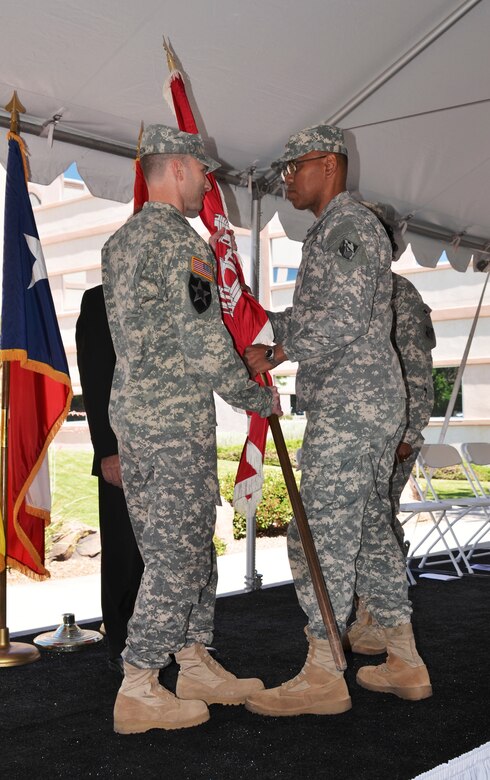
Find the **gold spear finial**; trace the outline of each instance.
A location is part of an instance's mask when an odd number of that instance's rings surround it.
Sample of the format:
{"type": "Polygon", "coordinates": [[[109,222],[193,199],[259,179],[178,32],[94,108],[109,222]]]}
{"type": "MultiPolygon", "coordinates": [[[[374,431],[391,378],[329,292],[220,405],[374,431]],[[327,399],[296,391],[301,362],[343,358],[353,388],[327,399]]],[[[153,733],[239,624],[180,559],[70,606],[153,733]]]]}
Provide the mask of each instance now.
{"type": "Polygon", "coordinates": [[[144,122],[142,121],[141,120],[139,133],[138,140],[138,151],[140,146],[142,137],[144,130],[144,122]]]}
{"type": "Polygon", "coordinates": [[[15,90],[10,102],[4,107],[5,110],[11,113],[10,128],[10,132],[11,132],[17,135],[19,134],[19,113],[25,113],[26,111],[19,98],[15,90]]]}
{"type": "Polygon", "coordinates": [[[141,141],[144,130],[144,122],[142,121],[141,120],[139,134],[138,138],[137,147],[136,160],[140,160],[140,151],[141,141]]]}
{"type": "Polygon", "coordinates": [[[168,67],[170,72],[177,70],[177,67],[172,50],[171,50],[169,41],[165,41],[165,36],[161,36],[163,37],[163,47],[165,51],[167,57],[167,61],[168,67]]]}

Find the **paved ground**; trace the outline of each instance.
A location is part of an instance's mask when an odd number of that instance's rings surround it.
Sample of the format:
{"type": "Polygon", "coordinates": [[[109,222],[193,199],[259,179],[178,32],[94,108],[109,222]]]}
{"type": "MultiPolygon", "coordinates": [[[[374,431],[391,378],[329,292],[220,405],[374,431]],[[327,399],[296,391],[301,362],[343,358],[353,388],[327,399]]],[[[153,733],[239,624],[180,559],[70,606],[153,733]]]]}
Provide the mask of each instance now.
{"type": "MultiPolygon", "coordinates": [[[[62,614],[68,612],[74,613],[77,622],[97,619],[101,617],[100,596],[100,578],[97,572],[81,576],[69,577],[66,570],[63,576],[54,576],[49,580],[38,582],[23,576],[10,577],[7,589],[7,625],[12,637],[16,634],[56,627],[62,622],[62,614]]],[[[262,584],[268,586],[291,581],[291,574],[287,557],[286,542],[285,537],[272,540],[258,540],[255,569],[263,575],[262,584]]],[[[241,545],[242,551],[218,557],[219,582],[218,587],[218,596],[245,591],[246,559],[245,542],[241,545]]],[[[69,563],[57,565],[67,567],[69,563]]]]}

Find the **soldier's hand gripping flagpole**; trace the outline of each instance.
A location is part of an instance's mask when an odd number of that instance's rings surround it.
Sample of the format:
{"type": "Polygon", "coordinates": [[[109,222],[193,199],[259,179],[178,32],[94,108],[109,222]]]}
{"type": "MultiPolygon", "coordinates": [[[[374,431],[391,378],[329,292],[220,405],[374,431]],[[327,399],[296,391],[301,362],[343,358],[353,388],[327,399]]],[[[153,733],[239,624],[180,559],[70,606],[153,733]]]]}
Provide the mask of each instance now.
{"type": "MultiPolygon", "coordinates": [[[[206,194],[201,215],[202,220],[211,233],[217,228],[225,227],[225,234],[219,241],[215,251],[218,267],[218,283],[224,323],[231,335],[238,353],[242,356],[246,345],[262,340],[258,337],[268,323],[267,315],[258,302],[244,290],[243,274],[230,237],[230,229],[220,191],[213,174],[208,174],[213,189],[206,194]]],[[[295,480],[278,417],[271,414],[269,422],[296,520],[316,595],[335,663],[339,671],[346,669],[346,663],[337,626],[303,504],[295,480]]],[[[199,132],[188,100],[182,75],[176,68],[172,54],[164,38],[163,43],[170,71],[169,86],[179,129],[191,133],[199,132]]],[[[256,377],[257,381],[270,384],[268,376],[256,377]]],[[[258,438],[262,438],[265,447],[265,429],[258,438]]]]}

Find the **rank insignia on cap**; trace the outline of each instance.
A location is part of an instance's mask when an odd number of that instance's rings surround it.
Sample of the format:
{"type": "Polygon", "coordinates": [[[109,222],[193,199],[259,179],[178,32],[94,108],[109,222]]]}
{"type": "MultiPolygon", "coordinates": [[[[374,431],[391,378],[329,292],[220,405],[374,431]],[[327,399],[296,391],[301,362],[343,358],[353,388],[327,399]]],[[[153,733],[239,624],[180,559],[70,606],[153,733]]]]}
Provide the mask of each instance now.
{"type": "Polygon", "coordinates": [[[213,271],[212,267],[210,263],[199,258],[195,256],[191,256],[191,273],[199,276],[209,281],[213,281],[213,271]]]}
{"type": "Polygon", "coordinates": [[[338,251],[341,256],[346,259],[351,260],[354,256],[358,248],[358,245],[348,239],[344,239],[339,246],[338,251]]]}
{"type": "Polygon", "coordinates": [[[190,274],[188,285],[189,293],[192,305],[199,314],[203,313],[208,309],[211,304],[212,298],[211,287],[210,282],[195,274],[190,274]]]}

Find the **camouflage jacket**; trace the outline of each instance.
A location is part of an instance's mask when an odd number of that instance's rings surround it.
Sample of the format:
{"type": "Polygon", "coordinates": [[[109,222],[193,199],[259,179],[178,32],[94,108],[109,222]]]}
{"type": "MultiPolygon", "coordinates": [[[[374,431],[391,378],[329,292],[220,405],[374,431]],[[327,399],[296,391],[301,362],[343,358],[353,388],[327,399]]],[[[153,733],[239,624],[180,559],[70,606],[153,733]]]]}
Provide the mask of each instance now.
{"type": "Polygon", "coordinates": [[[341,403],[346,398],[375,405],[377,398],[404,397],[405,392],[398,359],[390,340],[392,317],[390,305],[392,290],[391,265],[391,247],[385,231],[373,213],[353,199],[345,190],[331,200],[306,235],[292,306],[283,312],[269,314],[276,341],[282,343],[289,360],[299,362],[296,384],[299,406],[306,410],[322,410],[332,403],[341,403]]]}
{"type": "Polygon", "coordinates": [[[255,411],[264,416],[271,414],[272,392],[251,381],[243,362],[234,349],[231,338],[222,322],[216,282],[215,260],[211,249],[176,208],[169,204],[149,202],[108,240],[102,249],[102,276],[108,318],[117,358],[110,403],[111,424],[119,438],[128,437],[144,441],[148,448],[162,446],[162,432],[178,431],[181,436],[192,435],[192,429],[212,429],[216,423],[213,390],[234,406],[255,411]]]}
{"type": "Polygon", "coordinates": [[[437,345],[430,315],[431,309],[424,302],[420,294],[411,282],[403,276],[393,273],[393,294],[392,301],[393,317],[392,340],[400,361],[407,394],[407,426],[401,441],[417,446],[421,446],[423,439],[421,432],[428,424],[434,403],[434,395],[432,375],[432,349],[437,345]]]}

